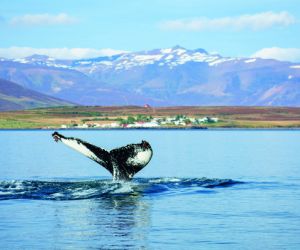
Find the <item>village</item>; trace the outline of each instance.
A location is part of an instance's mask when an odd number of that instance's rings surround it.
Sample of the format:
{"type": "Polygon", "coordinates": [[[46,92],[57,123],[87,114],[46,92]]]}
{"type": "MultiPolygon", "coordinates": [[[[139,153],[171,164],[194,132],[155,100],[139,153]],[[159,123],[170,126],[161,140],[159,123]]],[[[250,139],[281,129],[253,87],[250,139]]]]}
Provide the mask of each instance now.
{"type": "Polygon", "coordinates": [[[216,117],[204,117],[198,118],[194,117],[190,117],[183,115],[178,115],[171,117],[155,117],[143,115],[138,115],[136,116],[129,116],[126,118],[106,119],[106,120],[94,118],[95,119],[84,119],[81,124],[73,123],[68,125],[66,124],[61,125],[61,129],[76,128],[81,129],[96,128],[100,129],[102,128],[106,129],[113,128],[178,128],[201,127],[205,127],[205,124],[216,123],[220,120],[216,117]]]}

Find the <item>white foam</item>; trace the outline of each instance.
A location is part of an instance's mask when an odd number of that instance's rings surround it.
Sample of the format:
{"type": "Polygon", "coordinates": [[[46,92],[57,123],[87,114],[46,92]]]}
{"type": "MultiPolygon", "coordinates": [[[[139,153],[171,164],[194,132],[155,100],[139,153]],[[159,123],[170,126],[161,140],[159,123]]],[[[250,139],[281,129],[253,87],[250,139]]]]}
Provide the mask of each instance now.
{"type": "Polygon", "coordinates": [[[148,181],[151,183],[155,183],[170,182],[180,182],[181,180],[181,179],[174,177],[165,177],[163,178],[155,179],[148,181]]]}
{"type": "Polygon", "coordinates": [[[14,192],[10,192],[6,191],[7,192],[3,191],[0,191],[0,196],[4,195],[2,196],[6,195],[10,195],[15,194],[14,192]]]}
{"type": "Polygon", "coordinates": [[[98,192],[99,191],[95,188],[86,189],[82,188],[78,188],[78,189],[73,190],[72,194],[73,196],[78,198],[94,194],[98,192]]]}
{"type": "Polygon", "coordinates": [[[62,193],[56,193],[49,195],[53,198],[60,198],[66,196],[62,193]]]}
{"type": "Polygon", "coordinates": [[[120,188],[114,190],[112,193],[117,194],[128,193],[132,193],[134,191],[132,187],[131,183],[127,182],[124,182],[122,183],[120,188]]]}

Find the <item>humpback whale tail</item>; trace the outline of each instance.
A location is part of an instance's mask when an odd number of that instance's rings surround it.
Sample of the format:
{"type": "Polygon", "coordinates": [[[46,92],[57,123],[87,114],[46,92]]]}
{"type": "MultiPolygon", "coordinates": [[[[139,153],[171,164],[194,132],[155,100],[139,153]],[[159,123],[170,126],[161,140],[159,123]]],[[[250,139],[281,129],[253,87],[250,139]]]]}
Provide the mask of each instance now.
{"type": "Polygon", "coordinates": [[[79,152],[101,165],[106,169],[112,174],[114,180],[129,180],[138,172],[147,165],[151,158],[153,153],[152,149],[150,145],[147,141],[143,141],[139,144],[130,144],[126,146],[108,151],[77,138],[70,137],[66,137],[61,134],[54,132],[52,136],[56,142],[62,141],[66,145],[79,152]]]}

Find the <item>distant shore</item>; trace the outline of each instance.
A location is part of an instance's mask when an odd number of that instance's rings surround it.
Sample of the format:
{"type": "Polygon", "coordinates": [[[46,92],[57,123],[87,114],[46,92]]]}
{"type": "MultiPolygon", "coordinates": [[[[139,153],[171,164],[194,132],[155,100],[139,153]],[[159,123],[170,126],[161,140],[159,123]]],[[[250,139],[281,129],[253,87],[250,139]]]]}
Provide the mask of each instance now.
{"type": "Polygon", "coordinates": [[[193,131],[197,130],[204,131],[260,131],[258,130],[265,131],[295,131],[299,130],[300,132],[300,127],[276,127],[270,128],[272,127],[266,128],[239,128],[235,127],[229,128],[217,127],[212,128],[199,129],[191,128],[100,128],[76,129],[72,128],[68,129],[54,128],[0,128],[0,132],[3,131],[1,132],[8,131],[6,132],[15,131],[132,131],[137,130],[141,131],[144,130],[148,131],[150,130],[157,131],[166,130],[170,131],[174,130],[179,131],[193,131]]]}
{"type": "Polygon", "coordinates": [[[80,106],[70,107],[44,108],[28,110],[0,112],[0,130],[6,130],[15,129],[20,130],[27,129],[56,130],[60,129],[69,130],[130,130],[137,129],[169,130],[173,129],[180,130],[231,129],[300,129],[300,108],[294,107],[230,107],[226,106],[216,107],[183,107],[185,106],[172,107],[111,106],[113,107],[95,106],[88,107],[80,106]]]}

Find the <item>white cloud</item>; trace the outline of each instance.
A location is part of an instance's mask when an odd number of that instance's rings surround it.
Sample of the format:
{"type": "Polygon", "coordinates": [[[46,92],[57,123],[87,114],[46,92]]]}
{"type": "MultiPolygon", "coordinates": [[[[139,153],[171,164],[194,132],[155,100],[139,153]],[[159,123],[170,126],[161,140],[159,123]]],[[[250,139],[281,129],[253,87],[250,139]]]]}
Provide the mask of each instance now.
{"type": "Polygon", "coordinates": [[[162,29],[171,30],[196,31],[211,30],[220,30],[224,29],[235,30],[249,29],[254,31],[259,30],[270,28],[274,26],[287,26],[296,23],[296,18],[288,12],[284,11],[276,13],[277,12],[268,11],[270,12],[265,12],[254,14],[243,15],[234,17],[212,18],[202,17],[191,19],[185,19],[171,20],[163,22],[159,25],[162,29]]]}
{"type": "Polygon", "coordinates": [[[298,48],[286,48],[273,47],[269,48],[264,48],[254,53],[251,57],[256,57],[268,59],[275,59],[283,61],[300,62],[300,49],[298,48]]]}
{"type": "Polygon", "coordinates": [[[61,13],[56,15],[52,15],[47,13],[42,13],[44,14],[28,14],[21,16],[14,17],[8,22],[12,25],[38,26],[41,25],[55,25],[68,24],[72,24],[76,22],[77,20],[76,18],[72,17],[65,13],[61,13]]]}
{"type": "Polygon", "coordinates": [[[8,48],[0,48],[0,57],[9,58],[21,58],[29,56],[34,54],[45,55],[58,59],[75,59],[90,58],[102,56],[109,56],[126,52],[127,51],[110,49],[109,48],[103,49],[81,48],[42,48],[20,47],[10,47],[8,48]]]}

